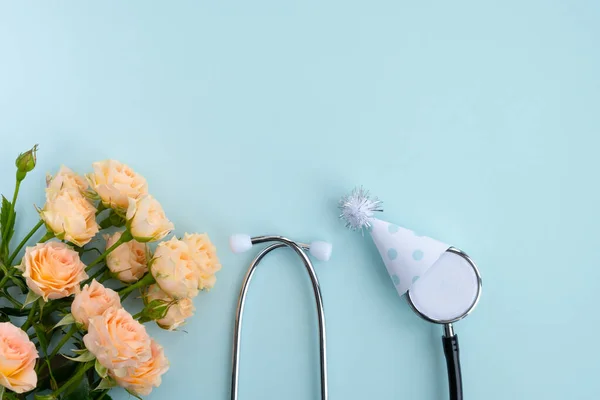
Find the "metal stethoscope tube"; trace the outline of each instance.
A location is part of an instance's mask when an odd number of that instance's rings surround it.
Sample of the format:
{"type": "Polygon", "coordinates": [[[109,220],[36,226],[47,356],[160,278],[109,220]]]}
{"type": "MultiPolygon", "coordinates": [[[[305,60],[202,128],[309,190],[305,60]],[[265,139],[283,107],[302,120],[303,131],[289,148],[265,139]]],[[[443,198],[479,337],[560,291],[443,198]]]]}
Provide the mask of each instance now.
{"type": "Polygon", "coordinates": [[[325,321],[323,303],[319,283],[311,261],[305,252],[310,246],[302,243],[298,243],[281,236],[260,236],[251,238],[252,244],[276,242],[261,251],[254,259],[251,263],[243,281],[237,305],[233,341],[232,364],[231,400],[238,400],[239,372],[239,364],[241,340],[241,331],[244,308],[247,293],[250,282],[257,267],[265,256],[273,250],[284,247],[288,247],[295,251],[302,261],[309,275],[312,285],[316,303],[319,328],[320,356],[320,360],[321,400],[328,400],[327,373],[326,338],[325,321]]]}

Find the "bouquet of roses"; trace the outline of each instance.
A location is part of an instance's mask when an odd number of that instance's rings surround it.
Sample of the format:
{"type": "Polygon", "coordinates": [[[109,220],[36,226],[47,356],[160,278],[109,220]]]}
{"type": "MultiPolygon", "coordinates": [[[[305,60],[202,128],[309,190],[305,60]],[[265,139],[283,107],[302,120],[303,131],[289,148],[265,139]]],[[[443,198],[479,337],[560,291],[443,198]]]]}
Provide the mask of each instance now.
{"type": "Polygon", "coordinates": [[[2,197],[0,223],[0,399],[73,400],[108,400],[111,387],[120,386],[136,397],[149,394],[153,387],[158,387],[169,366],[162,347],[147,334],[144,324],[154,320],[162,329],[175,330],[195,311],[192,300],[200,291],[212,288],[216,282],[215,274],[221,267],[214,247],[206,234],[186,234],[182,237],[161,241],[175,228],[166,216],[160,203],[149,194],[146,180],[125,164],[112,160],[93,163],[93,171],[84,178],[64,166],[53,176],[47,176],[46,204],[39,210],[39,223],[15,246],[11,245],[15,230],[17,199],[22,182],[35,167],[37,146],[17,157],[16,183],[12,200],[2,197]],[[133,292],[141,293],[143,308],[133,316],[123,308],[122,301],[133,292]],[[113,231],[112,235],[98,233],[104,230],[113,231]],[[104,285],[110,280],[115,290],[104,285]],[[99,240],[105,240],[105,246],[98,247],[99,240]]]}

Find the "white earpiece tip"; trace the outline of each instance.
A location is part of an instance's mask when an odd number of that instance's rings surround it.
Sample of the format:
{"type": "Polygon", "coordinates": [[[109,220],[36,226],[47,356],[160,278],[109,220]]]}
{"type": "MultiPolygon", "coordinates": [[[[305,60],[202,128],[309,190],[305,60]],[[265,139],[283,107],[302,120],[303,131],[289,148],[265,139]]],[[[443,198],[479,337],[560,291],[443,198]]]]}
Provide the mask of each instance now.
{"type": "Polygon", "coordinates": [[[242,253],[248,251],[252,246],[251,238],[249,235],[241,234],[235,234],[230,237],[229,244],[232,252],[237,253],[242,253]]]}
{"type": "Polygon", "coordinates": [[[321,241],[315,241],[310,244],[309,253],[319,261],[327,261],[330,259],[332,251],[332,244],[327,242],[321,241]]]}

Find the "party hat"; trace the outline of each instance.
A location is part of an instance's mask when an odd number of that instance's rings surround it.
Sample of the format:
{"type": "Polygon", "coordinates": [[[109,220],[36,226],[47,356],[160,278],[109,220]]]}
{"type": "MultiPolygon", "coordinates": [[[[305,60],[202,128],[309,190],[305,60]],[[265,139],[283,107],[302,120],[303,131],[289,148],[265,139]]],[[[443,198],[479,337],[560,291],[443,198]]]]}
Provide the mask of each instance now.
{"type": "Polygon", "coordinates": [[[368,230],[382,258],[394,285],[400,296],[404,295],[416,281],[426,273],[448,249],[449,245],[428,237],[419,235],[409,229],[374,218],[374,213],[383,211],[381,207],[382,202],[376,198],[371,199],[368,192],[360,186],[340,200],[341,217],[346,223],[346,227],[352,230],[368,230]]]}

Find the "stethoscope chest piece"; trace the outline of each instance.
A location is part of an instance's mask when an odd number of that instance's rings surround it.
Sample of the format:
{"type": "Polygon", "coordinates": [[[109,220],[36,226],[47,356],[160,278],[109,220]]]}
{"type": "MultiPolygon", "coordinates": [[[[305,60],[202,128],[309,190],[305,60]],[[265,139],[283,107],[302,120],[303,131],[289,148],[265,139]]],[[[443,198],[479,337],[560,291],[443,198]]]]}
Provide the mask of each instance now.
{"type": "Polygon", "coordinates": [[[450,324],[458,321],[470,314],[477,304],[481,295],[482,283],[481,277],[476,265],[467,254],[451,246],[427,271],[425,275],[414,282],[407,293],[407,300],[412,309],[420,316],[428,321],[439,324],[450,324]]]}

